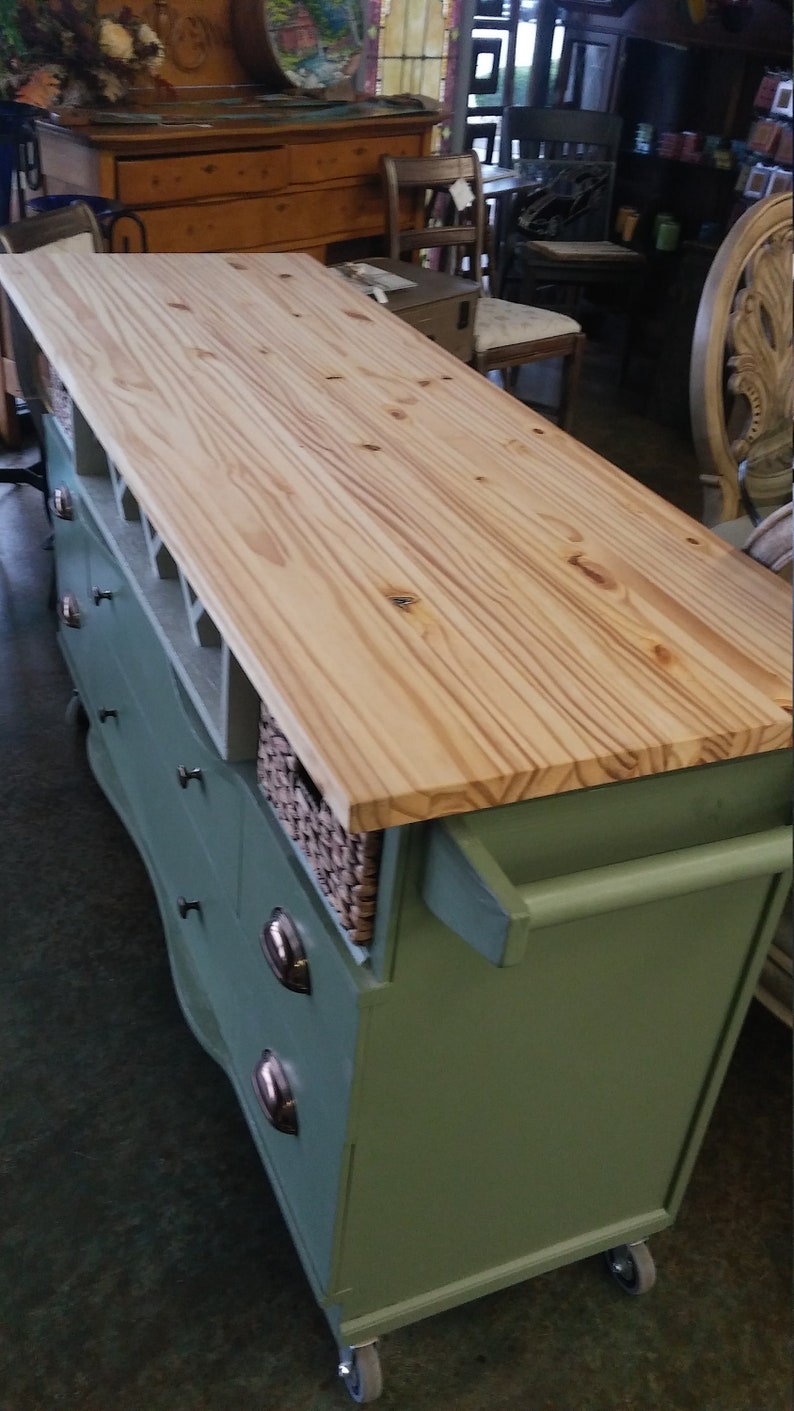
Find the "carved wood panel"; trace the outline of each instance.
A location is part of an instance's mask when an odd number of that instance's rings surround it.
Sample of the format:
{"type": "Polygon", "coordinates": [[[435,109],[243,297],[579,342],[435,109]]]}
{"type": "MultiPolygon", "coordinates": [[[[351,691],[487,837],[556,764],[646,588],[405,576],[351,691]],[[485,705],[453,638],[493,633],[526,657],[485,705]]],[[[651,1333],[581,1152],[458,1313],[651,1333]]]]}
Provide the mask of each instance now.
{"type": "MultiPolygon", "coordinates": [[[[231,20],[231,6],[234,0],[142,0],[136,8],[156,31],[166,47],[166,60],[162,70],[162,78],[174,88],[238,85],[251,82],[250,76],[241,65],[233,46],[231,20]]],[[[118,0],[100,0],[100,9],[109,12],[118,11],[118,0]]]]}

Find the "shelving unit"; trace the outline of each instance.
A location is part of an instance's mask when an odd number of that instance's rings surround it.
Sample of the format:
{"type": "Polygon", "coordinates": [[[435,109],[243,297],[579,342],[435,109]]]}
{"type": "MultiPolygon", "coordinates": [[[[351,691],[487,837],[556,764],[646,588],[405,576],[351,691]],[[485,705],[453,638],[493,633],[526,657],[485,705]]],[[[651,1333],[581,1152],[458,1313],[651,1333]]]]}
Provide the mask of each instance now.
{"type": "Polygon", "coordinates": [[[765,73],[753,100],[754,114],[747,135],[746,153],[738,174],[732,218],[736,220],[755,200],[792,190],[792,151],[794,140],[792,117],[794,94],[791,71],[772,69],[765,73]]]}

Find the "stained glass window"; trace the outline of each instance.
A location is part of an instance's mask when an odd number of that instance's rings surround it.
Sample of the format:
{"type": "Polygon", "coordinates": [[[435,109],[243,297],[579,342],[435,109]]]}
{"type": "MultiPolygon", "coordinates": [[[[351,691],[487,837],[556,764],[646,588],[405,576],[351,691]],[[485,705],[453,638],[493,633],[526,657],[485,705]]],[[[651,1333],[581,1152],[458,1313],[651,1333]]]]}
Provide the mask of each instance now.
{"type": "Polygon", "coordinates": [[[461,0],[371,0],[368,21],[369,51],[366,76],[366,91],[386,96],[408,92],[439,100],[449,109],[452,104],[459,34],[461,0]]]}

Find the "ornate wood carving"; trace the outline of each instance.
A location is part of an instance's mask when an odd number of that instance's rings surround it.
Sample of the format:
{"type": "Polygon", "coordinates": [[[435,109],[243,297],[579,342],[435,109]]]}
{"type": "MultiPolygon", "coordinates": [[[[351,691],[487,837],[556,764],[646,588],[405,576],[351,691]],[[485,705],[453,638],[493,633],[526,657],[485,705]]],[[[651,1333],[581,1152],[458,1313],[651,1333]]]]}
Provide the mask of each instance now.
{"type": "Polygon", "coordinates": [[[719,250],[703,291],[693,341],[690,395],[695,446],[703,469],[704,488],[717,486],[722,500],[717,513],[707,518],[720,521],[738,518],[742,512],[739,479],[741,464],[746,488],[756,507],[763,512],[791,496],[792,406],[792,223],[790,198],[786,195],[763,199],[736,223],[719,250]]]}

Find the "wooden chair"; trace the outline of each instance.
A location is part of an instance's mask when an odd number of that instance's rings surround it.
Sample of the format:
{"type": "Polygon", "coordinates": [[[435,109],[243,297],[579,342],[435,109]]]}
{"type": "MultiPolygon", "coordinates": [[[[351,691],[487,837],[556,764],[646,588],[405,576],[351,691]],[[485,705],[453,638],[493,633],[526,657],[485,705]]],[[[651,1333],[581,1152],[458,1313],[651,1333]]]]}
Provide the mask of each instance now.
{"type": "MultiPolygon", "coordinates": [[[[22,397],[29,413],[38,449],[39,460],[30,467],[0,467],[0,483],[30,484],[47,496],[47,483],[44,426],[44,416],[58,409],[61,389],[28,329],[11,304],[6,301],[7,326],[13,358],[7,365],[7,385],[22,397]]],[[[102,251],[104,247],[101,229],[92,211],[81,202],[66,208],[24,219],[0,228],[0,253],[19,254],[54,245],[66,251],[102,251]]]]}
{"type": "Polygon", "coordinates": [[[514,212],[499,259],[500,269],[499,292],[533,304],[558,300],[560,291],[581,293],[584,288],[594,286],[622,288],[629,314],[636,302],[636,292],[645,275],[645,258],[638,252],[610,240],[615,169],[623,120],[618,115],[582,110],[553,110],[525,107],[507,107],[502,120],[500,167],[513,168],[518,161],[523,175],[537,175],[538,189],[514,202],[514,212]]]}
{"type": "MultiPolygon", "coordinates": [[[[761,199],[736,222],[724,240],[711,267],[700,300],[693,341],[690,371],[690,406],[694,443],[702,469],[705,522],[721,537],[787,579],[792,577],[792,208],[789,194],[761,199]]],[[[782,1021],[792,1024],[792,916],[790,899],[764,964],[756,995],[782,1021]]]]}
{"type": "Polygon", "coordinates": [[[790,195],[782,194],[757,201],[733,226],[718,251],[703,288],[694,331],[690,369],[690,407],[693,436],[704,490],[704,521],[736,545],[742,547],[755,523],[791,499],[792,437],[792,212],[790,195]]]}
{"type": "Polygon", "coordinates": [[[560,426],[569,430],[585,341],[579,324],[568,316],[485,296],[483,286],[483,262],[489,241],[480,163],[475,151],[460,155],[413,158],[380,158],[386,201],[388,257],[409,258],[427,250],[440,250],[443,267],[450,273],[463,275],[479,283],[482,291],[476,305],[474,336],[474,366],[483,374],[499,369],[507,386],[506,372],[536,361],[563,358],[563,384],[558,416],[560,426]],[[424,200],[424,224],[420,227],[402,228],[405,193],[424,200]]]}

